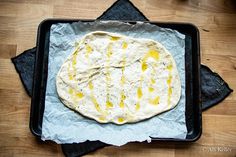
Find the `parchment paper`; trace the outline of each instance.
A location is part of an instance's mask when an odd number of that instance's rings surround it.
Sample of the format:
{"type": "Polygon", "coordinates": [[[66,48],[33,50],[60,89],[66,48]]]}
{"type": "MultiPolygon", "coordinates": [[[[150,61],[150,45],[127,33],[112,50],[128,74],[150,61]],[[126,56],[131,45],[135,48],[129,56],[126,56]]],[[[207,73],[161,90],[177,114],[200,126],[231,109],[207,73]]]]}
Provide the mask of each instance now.
{"type": "Polygon", "coordinates": [[[135,25],[131,25],[126,23],[114,21],[107,22],[103,21],[97,21],[93,22],[76,22],[71,24],[67,23],[52,24],[50,32],[49,61],[48,66],[48,74],[45,104],[45,109],[43,117],[42,132],[41,140],[52,140],[58,143],[79,143],[88,140],[92,141],[99,140],[105,143],[113,145],[120,146],[133,141],[151,141],[150,137],[169,138],[177,138],[182,139],[186,138],[187,130],[185,120],[185,60],[184,56],[185,52],[185,36],[177,31],[169,29],[161,28],[157,26],[145,23],[139,22],[135,25]],[[138,38],[147,38],[155,40],[159,42],[165,46],[173,56],[177,64],[177,67],[180,75],[182,92],[181,98],[177,106],[171,110],[144,121],[132,124],[119,125],[111,124],[101,124],[93,120],[81,116],[80,114],[65,107],[59,99],[56,90],[55,79],[60,67],[66,59],[73,51],[75,48],[76,41],[80,40],[81,37],[87,33],[98,30],[103,31],[114,32],[138,38]]]}

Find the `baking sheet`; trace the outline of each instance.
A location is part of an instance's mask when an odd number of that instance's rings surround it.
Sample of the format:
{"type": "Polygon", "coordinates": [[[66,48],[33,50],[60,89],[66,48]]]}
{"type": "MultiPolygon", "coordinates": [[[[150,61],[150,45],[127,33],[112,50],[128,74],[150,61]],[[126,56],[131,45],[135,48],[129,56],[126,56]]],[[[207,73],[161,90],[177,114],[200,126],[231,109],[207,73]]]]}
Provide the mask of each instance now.
{"type": "Polygon", "coordinates": [[[141,142],[146,140],[151,141],[150,137],[167,138],[174,138],[185,139],[187,132],[185,120],[185,63],[184,56],[185,46],[184,35],[174,30],[161,28],[157,26],[140,22],[134,25],[132,25],[125,23],[114,21],[106,22],[96,21],[94,22],[76,22],[71,24],[67,23],[63,23],[53,24],[51,28],[50,35],[49,55],[48,72],[47,86],[45,102],[45,108],[42,127],[42,140],[52,140],[58,143],[76,143],[83,142],[87,140],[93,141],[94,140],[99,140],[106,143],[119,146],[132,141],[139,141],[141,142]],[[157,41],[163,44],[172,54],[177,64],[178,70],[180,74],[182,93],[181,98],[178,104],[174,109],[144,121],[133,124],[127,124],[120,126],[113,124],[100,124],[93,120],[88,119],[81,116],[77,113],[64,106],[59,99],[56,92],[55,81],[56,75],[62,64],[65,60],[73,51],[75,47],[74,46],[79,39],[84,35],[92,31],[97,31],[97,30],[113,32],[119,33],[133,37],[140,38],[149,38],[157,41]]]}

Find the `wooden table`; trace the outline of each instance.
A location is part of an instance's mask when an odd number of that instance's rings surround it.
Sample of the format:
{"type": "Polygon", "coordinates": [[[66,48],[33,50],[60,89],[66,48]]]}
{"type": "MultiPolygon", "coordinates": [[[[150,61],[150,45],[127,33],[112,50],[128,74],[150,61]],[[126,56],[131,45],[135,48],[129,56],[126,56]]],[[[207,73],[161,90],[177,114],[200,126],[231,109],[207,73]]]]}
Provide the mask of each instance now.
{"type": "MultiPolygon", "coordinates": [[[[37,29],[38,24],[44,19],[53,17],[62,18],[69,18],[94,19],[103,13],[114,1],[114,0],[83,0],[74,0],[69,2],[65,0],[57,0],[53,1],[45,0],[12,0],[9,2],[6,0],[1,0],[0,5],[0,107],[0,156],[63,156],[60,146],[50,142],[40,142],[32,135],[29,129],[30,98],[26,93],[10,59],[27,49],[35,46],[37,29]]],[[[205,0],[141,0],[131,0],[150,20],[157,21],[168,21],[189,22],[193,23],[199,28],[201,37],[201,49],[202,63],[207,65],[213,70],[220,74],[229,84],[231,88],[236,89],[236,1],[224,0],[211,1],[205,0]]],[[[130,144],[120,147],[108,147],[89,154],[86,156],[154,156],[166,156],[171,157],[176,156],[220,156],[236,156],[236,94],[232,93],[229,97],[219,104],[203,113],[203,132],[201,137],[196,143],[171,143],[157,142],[149,144],[145,143],[138,143],[130,144]]]]}

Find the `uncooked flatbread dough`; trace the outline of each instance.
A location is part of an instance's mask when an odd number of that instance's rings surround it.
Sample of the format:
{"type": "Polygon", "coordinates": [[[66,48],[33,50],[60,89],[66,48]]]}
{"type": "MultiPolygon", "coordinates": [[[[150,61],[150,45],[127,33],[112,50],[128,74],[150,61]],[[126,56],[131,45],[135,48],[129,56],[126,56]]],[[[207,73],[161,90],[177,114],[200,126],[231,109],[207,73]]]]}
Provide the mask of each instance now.
{"type": "Polygon", "coordinates": [[[145,39],[133,38],[114,33],[97,31],[85,35],[79,42],[75,50],[62,65],[58,73],[56,81],[57,91],[62,102],[68,107],[87,117],[91,118],[101,123],[105,123],[112,122],[118,124],[137,122],[146,119],[173,108],[177,105],[181,95],[181,85],[179,76],[175,61],[169,52],[159,43],[153,40],[145,39]]]}

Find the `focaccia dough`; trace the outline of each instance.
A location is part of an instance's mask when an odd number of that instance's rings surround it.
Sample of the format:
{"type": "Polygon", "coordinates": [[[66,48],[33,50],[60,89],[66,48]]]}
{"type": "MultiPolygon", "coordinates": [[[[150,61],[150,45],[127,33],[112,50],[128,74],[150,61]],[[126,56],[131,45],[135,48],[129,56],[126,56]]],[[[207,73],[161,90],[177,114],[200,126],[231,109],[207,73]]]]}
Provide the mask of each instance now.
{"type": "Polygon", "coordinates": [[[68,107],[87,117],[91,118],[101,123],[105,123],[112,122],[118,124],[137,122],[154,116],[158,114],[171,109],[177,105],[181,95],[181,85],[179,76],[175,61],[171,55],[164,46],[154,40],[134,38],[114,33],[97,31],[85,35],[80,41],[74,52],[66,59],[58,73],[56,80],[56,85],[58,94],[62,102],[68,107]]]}

